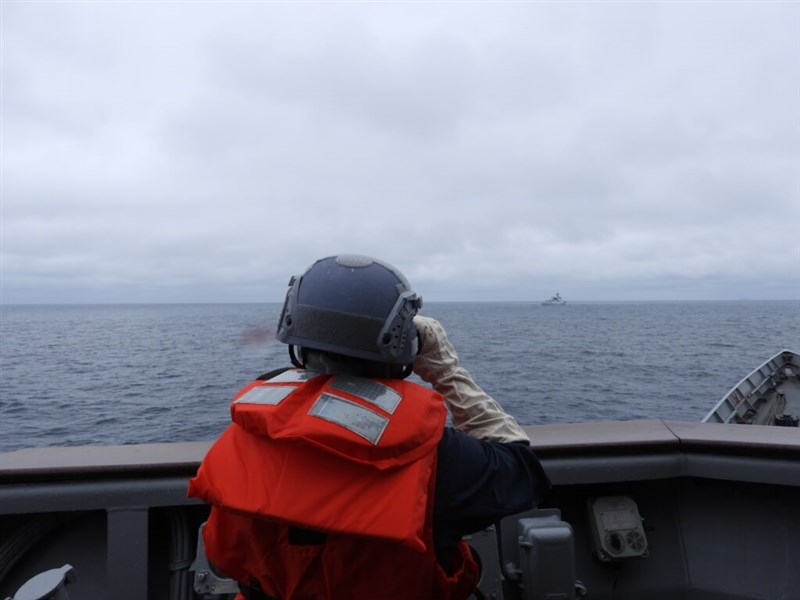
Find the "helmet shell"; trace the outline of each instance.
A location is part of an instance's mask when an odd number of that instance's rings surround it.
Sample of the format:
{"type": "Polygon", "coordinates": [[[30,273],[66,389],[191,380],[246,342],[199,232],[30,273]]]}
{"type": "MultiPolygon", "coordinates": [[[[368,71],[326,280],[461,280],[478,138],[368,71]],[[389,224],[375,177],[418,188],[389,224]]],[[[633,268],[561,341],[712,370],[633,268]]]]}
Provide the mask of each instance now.
{"type": "Polygon", "coordinates": [[[422,305],[422,298],[415,293],[402,273],[388,263],[363,255],[337,255],[318,260],[301,275],[291,279],[278,326],[277,339],[284,343],[372,361],[395,364],[410,364],[416,355],[418,344],[413,318],[422,305]]]}

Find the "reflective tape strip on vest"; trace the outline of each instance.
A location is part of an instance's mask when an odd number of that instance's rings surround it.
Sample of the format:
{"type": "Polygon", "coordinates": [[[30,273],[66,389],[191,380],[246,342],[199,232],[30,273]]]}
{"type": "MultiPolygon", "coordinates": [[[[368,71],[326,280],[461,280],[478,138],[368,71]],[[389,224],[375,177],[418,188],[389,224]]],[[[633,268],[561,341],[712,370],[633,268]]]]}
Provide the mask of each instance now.
{"type": "Polygon", "coordinates": [[[418,551],[425,551],[424,527],[435,468],[437,443],[441,438],[446,413],[440,396],[432,390],[400,380],[369,380],[350,377],[315,375],[300,371],[288,371],[271,380],[253,382],[237,394],[232,405],[233,423],[210,449],[190,487],[190,494],[209,503],[243,513],[328,532],[364,535],[404,544],[418,551]]]}
{"type": "Polygon", "coordinates": [[[446,413],[441,397],[438,393],[417,384],[395,379],[368,379],[344,375],[328,376],[300,370],[289,370],[269,380],[252,382],[235,396],[231,408],[233,421],[251,433],[277,440],[302,440],[353,461],[361,462],[383,469],[411,462],[428,453],[438,442],[442,434],[446,413]]]}

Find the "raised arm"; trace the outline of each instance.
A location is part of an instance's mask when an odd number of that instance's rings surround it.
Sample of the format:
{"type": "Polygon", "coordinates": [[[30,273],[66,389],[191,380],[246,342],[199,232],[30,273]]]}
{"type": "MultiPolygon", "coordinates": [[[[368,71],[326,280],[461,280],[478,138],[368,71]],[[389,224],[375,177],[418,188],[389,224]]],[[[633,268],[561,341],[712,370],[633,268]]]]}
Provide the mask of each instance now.
{"type": "Polygon", "coordinates": [[[413,370],[420,378],[432,385],[435,390],[444,396],[445,404],[450,413],[454,427],[472,437],[483,440],[506,443],[524,441],[529,442],[529,438],[513,417],[505,412],[500,405],[477,384],[467,370],[460,366],[457,354],[442,325],[435,319],[418,315],[413,319],[418,332],[420,347],[419,352],[414,362],[413,370]]]}

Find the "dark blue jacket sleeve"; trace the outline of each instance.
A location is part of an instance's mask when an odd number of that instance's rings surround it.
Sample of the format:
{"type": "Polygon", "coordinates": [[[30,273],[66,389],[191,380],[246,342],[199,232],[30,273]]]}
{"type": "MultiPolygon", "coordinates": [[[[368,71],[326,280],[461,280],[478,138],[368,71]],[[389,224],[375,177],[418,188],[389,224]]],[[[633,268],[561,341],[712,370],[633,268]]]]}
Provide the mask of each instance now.
{"type": "Polygon", "coordinates": [[[538,459],[527,442],[502,443],[477,440],[457,430],[447,427],[438,448],[436,491],[434,510],[434,541],[440,562],[446,565],[445,557],[450,556],[455,546],[463,535],[476,532],[509,515],[527,510],[541,503],[550,489],[550,483],[538,459]]]}

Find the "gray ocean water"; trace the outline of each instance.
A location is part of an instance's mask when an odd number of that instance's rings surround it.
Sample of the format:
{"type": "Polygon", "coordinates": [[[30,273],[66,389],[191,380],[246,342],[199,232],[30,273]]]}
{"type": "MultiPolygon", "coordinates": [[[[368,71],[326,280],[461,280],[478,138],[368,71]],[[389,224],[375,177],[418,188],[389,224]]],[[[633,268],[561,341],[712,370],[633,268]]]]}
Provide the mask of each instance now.
{"type": "MultiPolygon", "coordinates": [[[[289,365],[286,347],[273,339],[280,308],[278,304],[0,306],[0,452],[28,447],[125,444],[212,439],[229,423],[229,400],[238,389],[264,371],[289,365]]],[[[746,301],[736,302],[610,303],[572,303],[558,308],[524,303],[429,303],[422,312],[444,323],[466,369],[522,424],[608,420],[657,419],[699,421],[725,393],[752,370],[784,347],[800,351],[800,301],[746,301]]]]}

